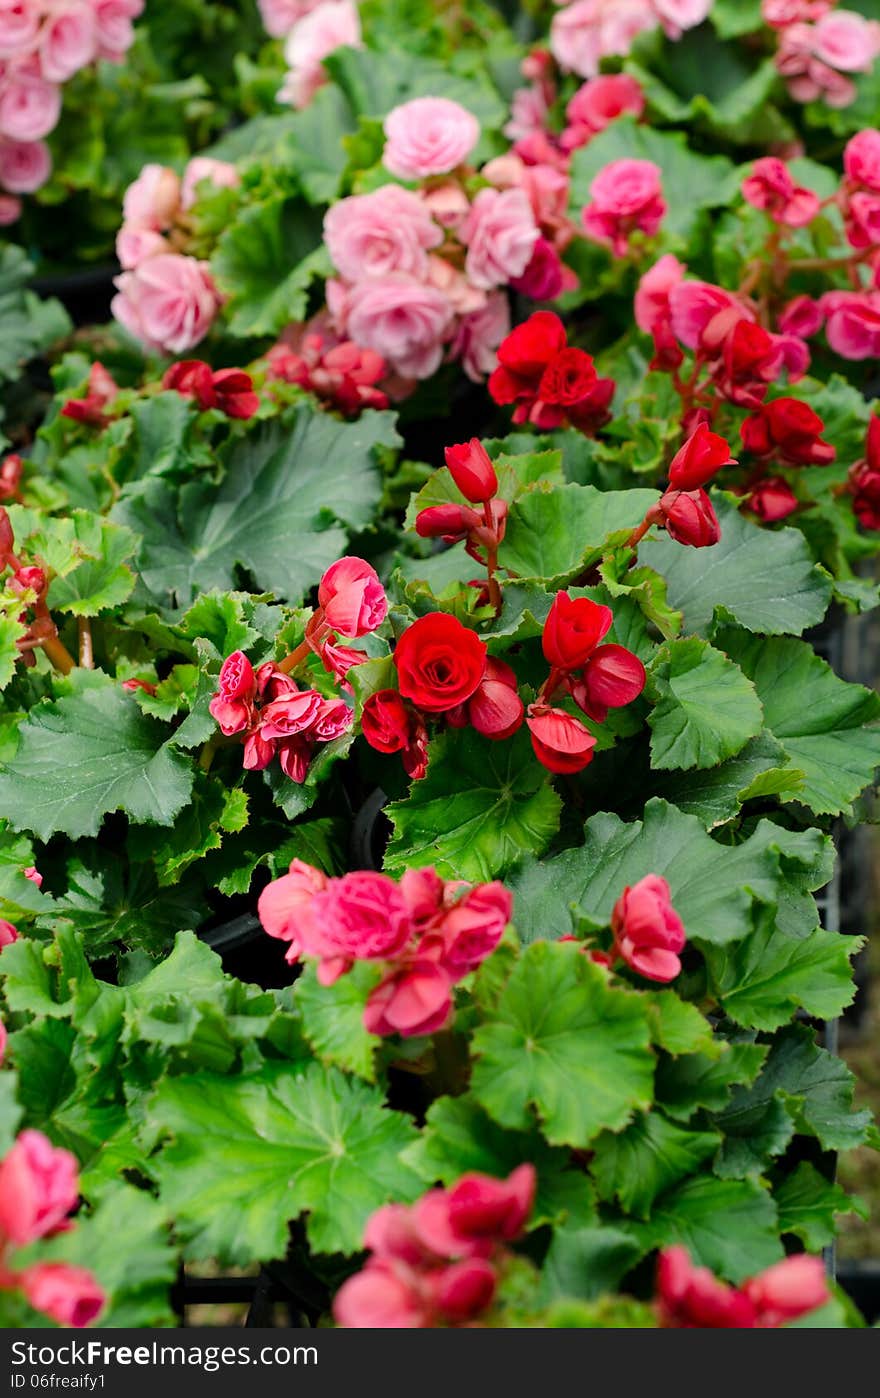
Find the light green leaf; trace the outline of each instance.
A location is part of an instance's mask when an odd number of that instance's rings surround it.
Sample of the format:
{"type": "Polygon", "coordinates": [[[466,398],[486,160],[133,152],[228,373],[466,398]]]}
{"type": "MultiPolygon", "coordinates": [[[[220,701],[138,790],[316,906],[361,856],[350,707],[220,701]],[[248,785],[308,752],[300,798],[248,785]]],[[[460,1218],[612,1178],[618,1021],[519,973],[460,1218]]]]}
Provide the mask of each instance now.
{"type": "Polygon", "coordinates": [[[318,983],[313,965],[307,966],[295,982],[294,999],[301,1015],[303,1033],[318,1057],[327,1063],[334,1064],[371,1082],[375,1080],[374,1054],[380,1042],[377,1036],[368,1032],[363,1023],[364,1009],[368,995],[381,978],[380,968],[361,961],[347,974],[330,986],[323,986],[318,983]]]}
{"type": "Polygon", "coordinates": [[[542,579],[561,587],[599,559],[608,541],[619,543],[641,522],[649,506],[655,502],[657,493],[649,490],[599,491],[595,487],[569,484],[562,486],[539,486],[522,495],[510,508],[504,540],[499,550],[499,564],[524,579],[542,579]]]}
{"type": "Polygon", "coordinates": [[[792,765],[784,748],[766,729],[756,736],[737,755],[711,769],[657,777],[653,784],[658,794],[683,811],[698,816],[707,828],[711,829],[732,819],[747,800],[778,796],[782,799],[792,799],[804,784],[804,774],[792,765]]]}
{"type": "Polygon", "coordinates": [[[654,769],[712,768],[735,755],[762,729],[762,709],[753,686],[740,669],[721,652],[695,636],[669,641],[661,648],[649,671],[649,696],[655,703],[648,720],[651,731],[651,759],[654,769]]]}

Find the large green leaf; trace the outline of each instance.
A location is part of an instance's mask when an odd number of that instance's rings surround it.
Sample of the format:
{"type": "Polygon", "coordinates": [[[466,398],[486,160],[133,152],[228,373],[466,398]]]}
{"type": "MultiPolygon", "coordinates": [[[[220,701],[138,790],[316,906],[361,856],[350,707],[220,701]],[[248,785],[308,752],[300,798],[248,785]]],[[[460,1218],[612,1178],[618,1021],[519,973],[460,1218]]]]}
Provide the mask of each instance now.
{"type": "Polygon", "coordinates": [[[808,1250],[818,1250],[832,1242],[835,1234],[835,1219],[837,1215],[856,1212],[866,1218],[867,1212],[859,1202],[850,1198],[842,1187],[824,1177],[809,1162],[802,1162],[793,1173],[786,1178],[776,1191],[780,1231],[797,1235],[808,1250]]]}
{"type": "Polygon", "coordinates": [[[724,1051],[719,1058],[703,1052],[683,1055],[675,1059],[660,1059],[656,1077],[656,1096],[664,1111],[677,1120],[686,1121],[699,1109],[722,1110],[729,1102],[735,1086],[754,1081],[767,1055],[767,1046],[752,1043],[724,1044],[724,1051]]]}
{"type": "Polygon", "coordinates": [[[385,1107],[382,1091],[315,1063],[304,1070],[267,1065],[255,1075],[238,1079],[204,1074],[165,1080],[147,1106],[147,1120],[153,1130],[172,1137],[155,1164],[162,1204],[174,1214],[178,1232],[187,1239],[187,1255],[241,1264],[284,1255],[288,1221],[307,1211],[309,1239],[316,1252],[354,1252],[361,1246],[364,1224],[373,1210],[392,1199],[409,1201],[421,1192],[420,1178],[400,1160],[401,1150],[415,1139],[415,1128],[408,1118],[385,1107]]]}
{"type": "Polygon", "coordinates": [[[656,702],[648,720],[651,731],[651,759],[654,769],[712,768],[735,755],[762,729],[762,709],[753,686],[734,662],[696,636],[665,642],[650,668],[649,695],[656,702]]]}
{"type": "Polygon", "coordinates": [[[705,549],[685,547],[668,538],[645,541],[640,547],[638,557],[666,577],[668,602],[683,613],[688,631],[709,634],[717,610],[724,613],[749,630],[770,635],[798,634],[822,620],[831,598],[831,580],[814,562],[801,531],[791,528],[769,531],[743,516],[734,504],[715,493],[714,500],[722,532],[719,542],[705,549]]]}
{"type": "Polygon", "coordinates": [[[397,445],[393,414],[368,412],[353,423],[302,407],[291,419],[274,420],[232,443],[225,455],[226,476],[219,489],[199,482],[186,485],[178,495],[165,480],[148,479],[134,486],[115,509],[114,517],[136,529],[143,541],[137,564],[150,595],[166,604],[188,605],[198,591],[235,586],[237,567],[247,568],[259,587],[298,603],[330,563],[344,553],[349,531],[368,526],[382,491],[374,456],[376,449],[397,445]]]}
{"type": "Polygon", "coordinates": [[[783,799],[795,797],[803,784],[804,776],[791,762],[783,746],[764,729],[758,736],[748,742],[737,755],[715,767],[655,777],[652,784],[657,793],[681,810],[699,817],[709,829],[731,820],[747,800],[779,797],[783,799]]]}
{"type": "Polygon", "coordinates": [[[875,692],[841,680],[807,643],[791,638],[762,639],[727,630],[720,641],[753,681],[764,708],[766,725],[786,749],[793,765],[804,772],[805,782],[793,797],[819,814],[849,814],[856,796],[871,783],[880,761],[880,727],[864,726],[880,716],[880,699],[875,692]]]}
{"type": "Polygon", "coordinates": [[[375,1079],[374,1056],[380,1041],[377,1036],[368,1032],[363,1021],[365,1003],[370,990],[379,982],[381,972],[377,966],[361,961],[347,974],[328,987],[318,984],[314,965],[306,966],[295,983],[294,999],[302,1019],[302,1030],[313,1050],[324,1062],[335,1065],[370,1081],[375,1079]]]}
{"type": "Polygon", "coordinates": [[[622,1133],[604,1132],[595,1143],[591,1171],[602,1199],[617,1198],[625,1212],[646,1218],[656,1197],[687,1176],[699,1173],[701,1165],[717,1150],[721,1138],[716,1130],[690,1130],[674,1125],[657,1110],[639,1115],[622,1133]]]}
{"type": "Polygon", "coordinates": [[[304,320],[310,283],[315,277],[329,273],[330,263],[323,242],[321,213],[302,199],[280,195],[244,208],[222,235],[211,263],[219,288],[228,295],[231,314],[228,329],[234,335],[246,337],[278,334],[288,322],[304,320]]]}
{"type": "Polygon", "coordinates": [[[722,845],[707,834],[700,821],[655,798],[646,804],[644,821],[627,824],[612,814],[600,813],[586,822],[584,845],[540,862],[529,858],[508,881],[514,893],[514,922],[523,939],[569,933],[580,916],[607,926],[613,905],[625,888],[652,872],[668,879],[673,903],[689,935],[704,944],[736,942],[751,931],[750,913],[753,895],[771,901],[785,893],[783,919],[786,929],[815,928],[819,917],[807,890],[820,888],[830,877],[829,842],[817,831],[792,832],[763,819],[747,839],[737,845],[722,845]]]}
{"type": "Polygon", "coordinates": [[[556,1231],[542,1271],[540,1300],[548,1302],[558,1299],[580,1298],[590,1300],[617,1290],[623,1278],[638,1260],[644,1250],[636,1239],[620,1229],[607,1226],[587,1227],[556,1231]]]}
{"type": "Polygon", "coordinates": [[[445,877],[485,881],[501,875],[526,852],[542,853],[557,829],[562,804],[546,772],[534,759],[527,733],[522,729],[511,741],[493,742],[469,730],[455,730],[442,734],[430,744],[428,776],[412,784],[409,797],[386,808],[394,829],[385,860],[385,869],[396,874],[407,868],[433,865],[445,877]]]}
{"type": "Polygon", "coordinates": [[[694,1262],[733,1282],[738,1283],[780,1260],[784,1254],[778,1236],[776,1208],[768,1192],[754,1181],[718,1180],[709,1176],[689,1179],[658,1201],[647,1223],[628,1223],[627,1227],[645,1248],[664,1247],[676,1244],[686,1247],[694,1262]]]}
{"type": "Polygon", "coordinates": [[[609,536],[622,534],[619,543],[641,522],[649,506],[656,501],[656,493],[648,490],[600,491],[594,487],[569,484],[558,486],[540,486],[525,493],[511,506],[504,539],[499,551],[499,564],[524,579],[542,579],[562,586],[597,561],[609,536]]]}
{"type": "Polygon", "coordinates": [[[133,821],[169,825],[188,798],[193,784],[193,765],[167,744],[162,726],[142,714],[131,696],[102,672],[75,670],[59,687],[61,698],[39,702],[20,728],[20,743],[15,756],[0,769],[0,804],[15,829],[33,831],[44,840],[58,830],[73,838],[96,834],[104,814],[122,809],[133,821]]]}
{"type": "Polygon", "coordinates": [[[654,1066],[646,1008],[639,995],[609,986],[608,977],[574,946],[537,941],[522,953],[499,1000],[492,1019],[474,1033],[472,1093],[495,1121],[516,1130],[528,1130],[536,1115],[550,1144],[587,1147],[602,1129],[617,1130],[625,1126],[636,1110],[650,1105],[654,1066]]]}
{"type": "Polygon", "coordinates": [[[0,323],[3,327],[3,334],[0,338],[0,381],[15,378],[21,366],[56,339],[60,339],[71,332],[71,323],[60,302],[53,300],[42,301],[26,288],[33,269],[22,249],[5,240],[0,249],[0,323]]]}

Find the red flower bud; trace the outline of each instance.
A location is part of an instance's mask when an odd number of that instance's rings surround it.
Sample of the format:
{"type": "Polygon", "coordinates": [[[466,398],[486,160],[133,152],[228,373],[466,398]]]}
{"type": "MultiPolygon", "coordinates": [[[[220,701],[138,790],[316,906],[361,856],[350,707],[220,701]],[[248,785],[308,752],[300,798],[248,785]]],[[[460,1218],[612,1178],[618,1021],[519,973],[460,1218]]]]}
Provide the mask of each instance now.
{"type": "Polygon", "coordinates": [[[573,699],[584,712],[596,722],[604,722],[610,708],[622,707],[634,701],[643,691],[646,680],[645,668],[640,659],[624,647],[614,644],[606,644],[599,647],[588,660],[582,675],[572,680],[570,690],[573,699]]]}
{"type": "Polygon", "coordinates": [[[495,740],[507,739],[520,728],[524,715],[524,706],[515,689],[502,682],[486,678],[481,682],[467,704],[467,718],[475,730],[483,736],[495,740]]]}
{"type": "Polygon", "coordinates": [[[81,399],[72,399],[67,401],[61,410],[60,415],[88,425],[102,427],[111,419],[103,410],[116,396],[119,390],[118,386],[103,365],[96,361],[90,368],[87,394],[81,399]]]}
{"type": "Polygon", "coordinates": [[[681,965],[678,953],[684,948],[686,937],[683,924],[672,906],[668,883],[660,876],[650,874],[631,887],[626,888],[612,910],[611,925],[617,952],[631,968],[647,978],[665,983],[672,980],[680,973],[681,965]]]}
{"type": "Polygon", "coordinates": [[[669,485],[675,489],[690,491],[702,486],[722,467],[737,464],[731,457],[729,445],[724,438],[710,431],[702,422],[675,455],[669,467],[669,485]]]}
{"type": "Polygon", "coordinates": [[[544,655],[550,665],[563,670],[573,670],[583,665],[611,627],[613,620],[612,610],[587,598],[572,599],[566,591],[558,591],[555,597],[543,628],[542,643],[544,655]]]}
{"type": "Polygon", "coordinates": [[[445,462],[456,485],[467,499],[474,503],[485,503],[496,494],[498,487],[497,475],[487,452],[475,436],[468,443],[450,446],[445,449],[445,462]]]}
{"type": "Polygon", "coordinates": [[[10,519],[5,508],[0,505],[0,570],[10,562],[10,556],[14,550],[14,535],[10,519]]]}
{"type": "Polygon", "coordinates": [[[720,527],[712,504],[707,494],[701,489],[691,492],[668,489],[657,503],[668,533],[677,542],[695,547],[711,546],[720,540],[720,527]]]}
{"type": "Polygon", "coordinates": [[[416,517],[415,528],[420,537],[430,538],[439,537],[449,543],[458,542],[482,524],[481,516],[470,508],[452,503],[428,507],[420,511],[416,517]]]}
{"type": "Polygon", "coordinates": [[[836,453],[832,445],[821,440],[820,435],[824,428],[824,422],[806,403],[791,397],[780,397],[762,405],[760,409],[741,424],[741,436],[746,450],[758,456],[765,456],[777,452],[782,459],[795,465],[806,464],[825,465],[834,460],[836,453]]]}
{"type": "Polygon", "coordinates": [[[18,496],[23,467],[22,459],[18,454],[9,453],[0,466],[0,500],[14,500],[18,496]]]}
{"type": "Polygon", "coordinates": [[[562,710],[539,704],[532,704],[527,711],[527,720],[534,752],[539,761],[549,770],[555,773],[568,774],[576,773],[588,765],[592,758],[596,740],[578,720],[562,710]]]}
{"type": "Polygon", "coordinates": [[[17,570],[12,580],[17,589],[26,590],[32,590],[39,597],[45,593],[48,585],[48,581],[43,570],[36,566],[30,565],[17,570]]]}
{"type": "Polygon", "coordinates": [[[786,518],[798,508],[798,499],[786,481],[780,477],[768,477],[755,485],[749,493],[745,502],[745,508],[766,522],[774,522],[786,518]]]}
{"type": "Polygon", "coordinates": [[[194,398],[202,410],[208,410],[217,406],[213,372],[207,363],[194,359],[180,361],[170,366],[162,377],[162,385],[163,389],[176,391],[182,396],[194,398]]]}
{"type": "Polygon", "coordinates": [[[216,396],[216,406],[230,418],[248,421],[258,411],[260,400],[253,387],[253,380],[248,373],[240,369],[231,368],[218,371],[213,374],[213,389],[216,396]]]}
{"type": "Polygon", "coordinates": [[[432,613],[417,620],[401,636],[394,653],[394,661],[398,674],[400,694],[413,701],[417,707],[430,713],[438,713],[452,708],[470,698],[483,678],[486,662],[486,647],[484,642],[455,618],[443,613],[432,613]]]}
{"type": "Polygon", "coordinates": [[[412,726],[409,710],[398,692],[390,689],[374,692],[365,702],[361,719],[363,736],[371,747],[382,753],[389,754],[404,750],[411,740],[412,726]]]}
{"type": "Polygon", "coordinates": [[[491,1264],[484,1259],[470,1258],[452,1264],[428,1275],[429,1288],[433,1303],[446,1319],[453,1323],[462,1323],[471,1320],[487,1308],[493,1299],[496,1287],[496,1274],[491,1264]]]}

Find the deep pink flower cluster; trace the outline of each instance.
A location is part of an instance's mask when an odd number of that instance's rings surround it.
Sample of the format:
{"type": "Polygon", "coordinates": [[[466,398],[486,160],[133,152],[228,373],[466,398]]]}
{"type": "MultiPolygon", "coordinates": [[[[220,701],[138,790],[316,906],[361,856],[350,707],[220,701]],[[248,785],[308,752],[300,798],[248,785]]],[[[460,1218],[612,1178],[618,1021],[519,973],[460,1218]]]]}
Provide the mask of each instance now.
{"type": "Polygon", "coordinates": [[[551,27],[551,50],[562,70],[587,78],[597,75],[602,58],[626,56],[638,34],[661,25],[668,38],[678,40],[684,31],[702,23],[711,9],[711,0],[574,0],[558,10],[551,27]]]}
{"type": "Polygon", "coordinates": [[[304,956],[317,959],[318,982],[330,986],[358,961],[380,962],[384,978],[370,993],[363,1013],[367,1031],[382,1036],[411,1037],[430,1034],[448,1025],[454,1012],[453,985],[475,970],[495,950],[511,917],[512,897],[499,882],[470,887],[460,882],[444,882],[433,869],[407,870],[399,884],[382,874],[364,870],[329,879],[321,871],[295,859],[287,873],[264,888],[258,903],[259,916],[266,933],[289,944],[285,959],[292,964],[304,956]]]}
{"type": "Polygon", "coordinates": [[[61,1325],[83,1327],[95,1320],[107,1299],[90,1271],[61,1262],[33,1263],[19,1271],[11,1264],[10,1251],[74,1227],[67,1217],[78,1203],[78,1169],[75,1157],[66,1150],[55,1148],[39,1130],[23,1130],[0,1164],[0,1289],[21,1291],[30,1305],[61,1325]]]}
{"type": "Polygon", "coordinates": [[[803,1255],[788,1256],[737,1288],[720,1281],[708,1268],[695,1266],[684,1246],[673,1246],[662,1251],[658,1259],[656,1284],[657,1308],[661,1323],[666,1328],[778,1328],[815,1310],[831,1299],[821,1258],[803,1255]]]}
{"type": "Polygon", "coordinates": [[[762,0],[762,15],[766,23],[777,32],[779,45],[775,60],[778,71],[785,77],[790,95],[798,102],[822,100],[832,107],[846,107],[855,100],[857,89],[849,74],[870,72],[880,51],[880,25],[856,12],[834,7],[837,0],[762,0]]]}
{"type": "Polygon", "coordinates": [[[115,281],[118,292],[110,307],[115,318],[146,347],[159,352],[182,354],[204,339],[222,303],[206,262],[185,254],[186,236],[181,221],[197,199],[199,187],[204,181],[220,188],[233,188],[240,182],[235,165],[207,157],[195,157],[188,163],[182,179],[170,168],[148,163],[124,195],[123,223],[116,241],[117,256],[124,271],[115,281]]]}
{"type": "MultiPolygon", "coordinates": [[[[341,737],[352,727],[353,711],[342,697],[329,699],[313,688],[302,689],[283,666],[268,662],[255,669],[240,650],[225,658],[209,708],[224,736],[242,735],[245,769],[262,771],[276,755],[285,774],[296,782],[304,782],[315,747],[341,737]]],[[[362,651],[341,643],[339,637],[355,640],[379,627],[387,614],[387,599],[374,569],[363,560],[346,556],[324,573],[319,588],[319,605],[307,625],[305,639],[299,651],[292,654],[293,668],[311,652],[319,656],[325,668],[344,684],[347,671],[367,658],[362,651]]]]}
{"type": "Polygon", "coordinates": [[[48,180],[52,162],[45,139],[58,123],[62,105],[62,85],[82,69],[99,59],[121,62],[134,39],[132,20],[142,13],[145,0],[66,0],[62,5],[46,0],[10,0],[0,7],[0,225],[12,223],[21,213],[18,195],[32,193],[48,180]]]}
{"type": "Polygon", "coordinates": [[[85,397],[67,400],[61,410],[61,415],[81,424],[102,428],[112,420],[113,414],[107,411],[119,394],[119,387],[106,369],[98,360],[91,365],[85,397]]]}
{"type": "Polygon", "coordinates": [[[880,416],[874,414],[871,419],[867,435],[865,457],[854,464],[848,474],[847,488],[853,499],[853,508],[861,526],[871,531],[880,531],[880,416]]]}
{"type": "Polygon", "coordinates": [[[521,1234],[532,1210],[536,1185],[535,1167],[523,1163],[503,1181],[476,1172],[462,1176],[452,1188],[431,1190],[413,1205],[389,1204],[378,1210],[368,1222],[363,1242],[371,1254],[362,1270],[345,1282],[335,1297],[333,1312],[337,1325],[349,1328],[421,1328],[473,1325],[492,1303],[511,1243],[521,1234]]]}
{"type": "Polygon", "coordinates": [[[668,883],[659,875],[649,874],[633,886],[625,889],[613,908],[611,918],[612,945],[608,952],[573,935],[561,937],[560,942],[578,943],[582,952],[591,960],[611,970],[618,958],[644,978],[667,984],[681,972],[680,955],[687,941],[682,921],[673,908],[668,883]]]}
{"type": "Polygon", "coordinates": [[[270,377],[298,385],[317,396],[324,404],[349,418],[356,417],[366,408],[382,409],[388,406],[388,395],[376,386],[387,374],[387,366],[380,355],[351,341],[340,341],[335,337],[304,327],[297,346],[283,342],[273,346],[266,357],[270,377]]]}
{"type": "Polygon", "coordinates": [[[659,167],[651,161],[635,159],[622,159],[609,163],[593,180],[590,187],[591,200],[582,213],[583,226],[589,238],[608,246],[617,258],[627,255],[631,233],[638,231],[650,237],[658,231],[667,207],[662,195],[661,172],[659,167]]]}

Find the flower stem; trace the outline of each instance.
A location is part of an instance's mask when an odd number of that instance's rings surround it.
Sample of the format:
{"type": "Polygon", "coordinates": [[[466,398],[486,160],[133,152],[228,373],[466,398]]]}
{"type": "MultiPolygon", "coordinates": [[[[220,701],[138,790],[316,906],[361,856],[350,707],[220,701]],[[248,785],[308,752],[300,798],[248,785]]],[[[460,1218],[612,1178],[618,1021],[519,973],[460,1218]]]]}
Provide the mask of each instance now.
{"type": "Polygon", "coordinates": [[[56,635],[42,640],[41,645],[48,658],[56,670],[65,675],[71,672],[76,666],[76,662],[67,649],[56,635]]]}
{"type": "Polygon", "coordinates": [[[308,656],[311,652],[311,646],[308,640],[305,640],[277,664],[277,669],[286,674],[292,673],[308,656]]]}
{"type": "Polygon", "coordinates": [[[93,641],[89,619],[85,617],[79,617],[78,622],[79,665],[83,668],[94,669],[93,641]]]}

